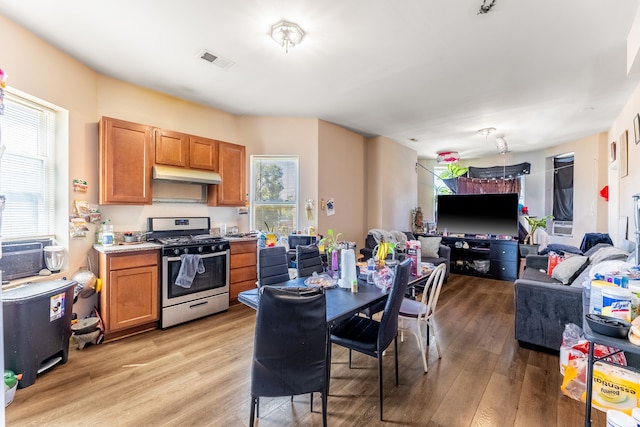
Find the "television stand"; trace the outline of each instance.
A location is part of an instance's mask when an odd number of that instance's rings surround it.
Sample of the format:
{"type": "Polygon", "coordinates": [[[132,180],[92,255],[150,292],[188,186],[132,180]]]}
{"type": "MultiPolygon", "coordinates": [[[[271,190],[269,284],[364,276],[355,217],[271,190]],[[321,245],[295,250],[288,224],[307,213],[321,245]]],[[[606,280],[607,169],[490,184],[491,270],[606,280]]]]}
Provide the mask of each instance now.
{"type": "Polygon", "coordinates": [[[451,249],[451,272],[500,280],[515,281],[517,276],[518,268],[518,240],[481,239],[466,237],[442,237],[442,243],[451,249]]]}

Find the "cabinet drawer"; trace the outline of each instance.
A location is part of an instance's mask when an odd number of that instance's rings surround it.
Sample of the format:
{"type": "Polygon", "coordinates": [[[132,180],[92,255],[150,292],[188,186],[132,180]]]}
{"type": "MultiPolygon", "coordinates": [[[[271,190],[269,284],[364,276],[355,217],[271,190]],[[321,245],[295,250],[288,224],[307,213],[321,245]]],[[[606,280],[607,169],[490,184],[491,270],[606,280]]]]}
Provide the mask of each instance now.
{"type": "Polygon", "coordinates": [[[251,266],[255,269],[257,262],[256,253],[242,253],[240,254],[232,255],[230,258],[230,268],[233,269],[251,266]]]}
{"type": "Polygon", "coordinates": [[[230,242],[230,253],[231,255],[243,253],[252,253],[250,252],[257,253],[257,241],[246,241],[230,242]]]}
{"type": "Polygon", "coordinates": [[[502,260],[506,260],[515,261],[517,258],[517,244],[513,243],[500,243],[492,242],[490,249],[490,258],[493,260],[497,259],[502,260]]]}
{"type": "Polygon", "coordinates": [[[158,251],[149,252],[121,255],[113,255],[109,257],[109,270],[119,270],[129,268],[144,266],[157,265],[158,263],[158,251]]]}
{"type": "Polygon", "coordinates": [[[490,261],[490,273],[493,278],[499,280],[515,281],[517,272],[518,267],[516,262],[510,262],[506,263],[504,262],[490,261]]]}
{"type": "Polygon", "coordinates": [[[230,283],[234,283],[244,281],[253,281],[254,285],[257,280],[257,271],[255,266],[246,266],[248,267],[235,268],[230,271],[230,283]]]}

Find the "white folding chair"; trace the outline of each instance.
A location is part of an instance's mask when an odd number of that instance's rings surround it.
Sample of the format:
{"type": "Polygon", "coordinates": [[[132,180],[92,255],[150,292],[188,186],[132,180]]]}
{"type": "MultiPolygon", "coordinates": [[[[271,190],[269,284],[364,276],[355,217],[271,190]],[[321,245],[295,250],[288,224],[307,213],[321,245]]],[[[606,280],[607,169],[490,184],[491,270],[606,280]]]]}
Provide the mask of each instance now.
{"type": "Polygon", "coordinates": [[[404,332],[411,332],[416,338],[423,362],[425,374],[428,368],[428,359],[427,354],[429,345],[430,335],[433,335],[433,339],[436,343],[438,357],[441,358],[441,351],[435,336],[435,331],[433,321],[433,317],[444,279],[446,271],[446,264],[439,264],[429,277],[426,284],[420,301],[404,298],[399,313],[399,331],[401,335],[401,340],[403,342],[404,332]],[[426,326],[426,340],[424,332],[426,326]]]}

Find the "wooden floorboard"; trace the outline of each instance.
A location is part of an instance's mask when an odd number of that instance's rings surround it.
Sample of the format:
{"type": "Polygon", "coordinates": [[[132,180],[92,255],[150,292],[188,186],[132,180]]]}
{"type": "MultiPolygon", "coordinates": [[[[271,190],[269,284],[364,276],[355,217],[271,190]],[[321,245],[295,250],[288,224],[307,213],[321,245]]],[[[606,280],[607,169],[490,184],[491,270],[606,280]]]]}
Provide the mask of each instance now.
{"type": "MultiPolygon", "coordinates": [[[[429,349],[429,371],[425,375],[415,337],[408,333],[399,345],[400,384],[395,386],[393,345],[384,356],[384,422],[379,422],[377,363],[375,359],[354,353],[352,370],[347,367],[348,352],[343,348],[334,345],[331,372],[331,391],[328,401],[328,422],[330,426],[364,426],[390,425],[413,426],[546,426],[584,426],[584,405],[565,396],[560,391],[561,378],[557,356],[520,347],[514,337],[513,283],[452,274],[443,288],[435,319],[435,330],[443,355],[439,360],[433,342],[429,349]]],[[[89,345],[82,350],[71,347],[68,362],[40,375],[32,386],[18,390],[14,401],[6,410],[6,425],[14,426],[246,426],[249,422],[250,401],[249,395],[255,312],[242,305],[235,305],[225,312],[163,330],[156,330],[101,345],[89,345]]],[[[257,426],[322,426],[320,397],[316,393],[313,412],[309,412],[309,396],[262,398],[257,426]]],[[[593,427],[606,426],[606,415],[594,409],[593,427]]]]}

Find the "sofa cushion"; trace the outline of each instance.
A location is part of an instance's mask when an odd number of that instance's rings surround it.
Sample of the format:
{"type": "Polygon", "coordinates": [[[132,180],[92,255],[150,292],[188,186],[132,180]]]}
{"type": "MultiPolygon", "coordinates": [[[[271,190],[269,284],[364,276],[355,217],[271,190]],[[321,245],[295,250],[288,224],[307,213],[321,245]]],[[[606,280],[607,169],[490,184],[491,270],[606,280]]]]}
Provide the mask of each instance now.
{"type": "Polygon", "coordinates": [[[561,282],[565,285],[572,283],[585,268],[588,264],[590,258],[580,255],[576,255],[567,258],[555,267],[552,272],[552,278],[553,278],[561,282]]]}
{"type": "Polygon", "coordinates": [[[567,253],[572,254],[582,255],[582,251],[578,248],[574,246],[562,244],[553,243],[548,245],[538,253],[541,255],[544,255],[549,253],[554,252],[558,254],[563,255],[567,253]]]}
{"type": "Polygon", "coordinates": [[[598,249],[593,255],[592,254],[589,258],[590,263],[594,265],[604,261],[617,260],[621,260],[626,261],[629,255],[629,253],[613,246],[609,246],[598,249]]]}
{"type": "Polygon", "coordinates": [[[558,280],[549,276],[546,272],[546,270],[541,270],[533,268],[528,267],[523,271],[522,279],[529,281],[533,281],[547,283],[558,284],[562,283],[558,280]]]}
{"type": "Polygon", "coordinates": [[[438,258],[440,254],[438,254],[441,241],[441,237],[427,237],[419,236],[418,238],[421,244],[421,257],[430,258],[438,258]]]}

